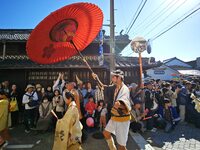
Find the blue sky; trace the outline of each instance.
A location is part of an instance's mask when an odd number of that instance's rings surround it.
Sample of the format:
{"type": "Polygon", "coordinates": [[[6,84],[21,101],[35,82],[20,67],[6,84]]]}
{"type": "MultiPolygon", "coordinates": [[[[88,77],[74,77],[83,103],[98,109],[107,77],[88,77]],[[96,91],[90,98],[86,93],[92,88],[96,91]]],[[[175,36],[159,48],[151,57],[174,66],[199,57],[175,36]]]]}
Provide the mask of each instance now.
{"type": "MultiPolygon", "coordinates": [[[[184,21],[180,24],[158,38],[152,42],[152,53],[147,55],[147,52],[143,52],[142,55],[144,57],[155,57],[157,61],[167,59],[173,57],[177,57],[185,61],[195,60],[197,56],[200,57],[200,11],[199,11],[184,21]]],[[[137,36],[144,36],[145,39],[151,39],[157,34],[165,28],[174,22],[184,14],[190,10],[195,6],[199,5],[199,0],[148,0],[143,10],[135,23],[129,33],[130,39],[132,39],[137,36]]],[[[24,0],[1,0],[0,18],[0,28],[4,28],[11,29],[9,28],[31,29],[35,27],[39,22],[53,11],[57,10],[59,8],[72,3],[81,2],[77,0],[34,0],[30,1],[24,0]]],[[[115,22],[116,26],[115,31],[117,36],[123,28],[124,32],[127,28],[133,16],[141,1],[142,0],[115,0],[115,22]]],[[[87,2],[95,3],[97,5],[103,10],[104,16],[104,24],[108,24],[110,16],[109,13],[109,0],[87,0],[87,2]]],[[[133,53],[129,45],[125,49],[122,54],[126,56],[138,56],[138,54],[133,53]]],[[[109,34],[109,27],[102,27],[106,30],[106,34],[109,34]]]]}

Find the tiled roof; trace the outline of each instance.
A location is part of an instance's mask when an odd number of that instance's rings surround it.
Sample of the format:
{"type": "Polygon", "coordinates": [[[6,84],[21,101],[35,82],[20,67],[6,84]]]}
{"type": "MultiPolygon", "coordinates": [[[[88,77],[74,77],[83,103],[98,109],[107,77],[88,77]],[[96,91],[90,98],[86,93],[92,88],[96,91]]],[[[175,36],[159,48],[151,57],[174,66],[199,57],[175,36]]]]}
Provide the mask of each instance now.
{"type": "MultiPolygon", "coordinates": [[[[120,56],[116,57],[116,67],[132,67],[139,66],[138,57],[118,57],[120,56]]],[[[154,62],[150,64],[149,65],[149,60],[150,58],[145,57],[143,58],[142,59],[142,65],[145,66],[156,65],[156,62],[154,62]]]]}
{"type": "Polygon", "coordinates": [[[12,41],[15,40],[13,41],[17,40],[15,41],[20,40],[24,41],[28,40],[28,38],[32,30],[33,29],[0,29],[0,40],[10,40],[12,41]]]}
{"type": "MultiPolygon", "coordinates": [[[[9,55],[8,57],[8,55],[4,57],[4,60],[28,60],[29,59],[27,55],[9,55]]],[[[0,56],[0,60],[3,60],[3,56],[0,56]]]]}
{"type": "MultiPolygon", "coordinates": [[[[87,68],[85,64],[81,59],[80,56],[74,56],[69,59],[65,61],[60,62],[55,64],[44,65],[38,64],[32,61],[28,58],[29,57],[25,55],[22,55],[18,56],[7,56],[3,59],[4,58],[0,57],[0,69],[15,69],[32,68],[67,68],[87,68]]],[[[103,66],[99,66],[98,57],[96,56],[85,56],[85,58],[91,66],[92,67],[98,68],[101,67],[105,67],[103,66]]]]}
{"type": "Polygon", "coordinates": [[[171,58],[164,60],[163,61],[164,64],[171,61],[178,58],[174,57],[172,58],[171,58]]]}
{"type": "Polygon", "coordinates": [[[194,68],[197,68],[197,61],[196,60],[192,60],[194,61],[185,62],[194,68]]]}
{"type": "MultiPolygon", "coordinates": [[[[9,56],[5,56],[4,60],[2,56],[0,56],[0,69],[14,69],[33,68],[88,68],[82,60],[80,56],[74,56],[70,58],[65,61],[60,62],[55,64],[44,65],[38,64],[30,60],[27,55],[11,55],[9,56]]],[[[115,64],[117,68],[127,68],[139,66],[138,61],[138,57],[121,57],[117,56],[116,58],[116,62],[115,64]]],[[[99,66],[98,56],[84,56],[88,63],[94,68],[105,68],[109,69],[109,65],[110,63],[105,60],[104,59],[104,64],[103,66],[99,66]]],[[[157,64],[156,62],[151,64],[148,63],[148,59],[150,58],[142,58],[143,64],[143,66],[151,67],[152,66],[156,66],[157,64]]]]}
{"type": "MultiPolygon", "coordinates": [[[[0,29],[0,41],[27,41],[33,29],[0,29]]],[[[115,50],[117,54],[121,52],[124,48],[125,47],[126,47],[128,43],[130,43],[131,40],[130,40],[128,35],[119,35],[115,36],[115,41],[116,39],[115,46],[115,50]]],[[[104,43],[107,43],[105,44],[103,45],[109,45],[110,43],[110,36],[105,35],[104,38],[104,43]]],[[[99,41],[96,37],[92,43],[99,43],[99,41]]]]}
{"type": "MultiPolygon", "coordinates": [[[[0,29],[0,40],[28,40],[28,38],[33,29],[0,29]]],[[[129,37],[128,35],[121,35],[119,36],[115,36],[115,39],[120,42],[120,41],[123,42],[130,42],[129,37]]],[[[104,40],[108,41],[109,43],[110,37],[111,36],[104,36],[104,40]]],[[[92,42],[96,42],[94,41],[98,42],[98,40],[96,39],[92,42]]]]}

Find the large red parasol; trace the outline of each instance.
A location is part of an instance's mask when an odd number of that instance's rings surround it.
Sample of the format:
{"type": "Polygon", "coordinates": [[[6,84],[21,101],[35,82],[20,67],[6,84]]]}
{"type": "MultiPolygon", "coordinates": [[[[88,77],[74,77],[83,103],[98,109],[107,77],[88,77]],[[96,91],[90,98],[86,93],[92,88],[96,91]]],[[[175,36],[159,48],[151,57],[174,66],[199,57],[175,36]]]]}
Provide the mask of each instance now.
{"type": "Polygon", "coordinates": [[[68,5],[57,10],[53,12],[40,22],[32,32],[28,40],[26,47],[28,56],[31,60],[40,64],[49,64],[59,62],[65,60],[78,53],[82,56],[80,52],[86,48],[94,39],[96,37],[102,26],[103,18],[103,14],[100,8],[94,4],[88,3],[77,3],[68,5]]]}

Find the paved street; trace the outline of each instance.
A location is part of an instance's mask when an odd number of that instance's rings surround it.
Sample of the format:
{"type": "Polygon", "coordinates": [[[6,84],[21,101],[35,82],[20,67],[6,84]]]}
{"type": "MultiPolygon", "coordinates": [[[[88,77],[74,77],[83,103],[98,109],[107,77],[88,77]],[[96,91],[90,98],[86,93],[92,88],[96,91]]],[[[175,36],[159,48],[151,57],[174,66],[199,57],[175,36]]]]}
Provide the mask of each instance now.
{"type": "Polygon", "coordinates": [[[157,132],[147,132],[143,134],[143,135],[147,141],[148,142],[156,149],[175,150],[200,150],[200,129],[197,128],[190,124],[186,124],[188,125],[178,125],[174,131],[170,133],[164,133],[163,130],[157,130],[157,132]]]}
{"type": "MultiPolygon", "coordinates": [[[[27,149],[38,150],[51,150],[53,142],[53,133],[48,132],[46,133],[41,133],[37,134],[33,131],[27,135],[24,131],[23,125],[12,130],[10,130],[11,136],[12,134],[12,139],[9,144],[5,149],[7,150],[11,149],[20,150],[24,148],[16,148],[17,146],[24,147],[27,149]]],[[[108,150],[107,144],[105,140],[103,139],[96,139],[92,137],[93,133],[91,133],[88,138],[83,144],[83,149],[86,150],[108,150]]],[[[129,134],[129,137],[127,145],[128,150],[133,150],[139,149],[136,144],[133,140],[129,134]]]]}
{"type": "MultiPolygon", "coordinates": [[[[188,125],[178,125],[174,131],[170,133],[164,133],[163,130],[158,130],[155,132],[146,132],[141,135],[142,134],[134,133],[130,132],[128,141],[127,146],[128,150],[135,150],[139,149],[154,150],[152,149],[159,150],[163,149],[166,150],[200,150],[200,129],[196,128],[192,125],[190,124],[186,124],[188,125]]],[[[5,149],[7,150],[12,149],[18,150],[22,150],[24,148],[15,148],[18,146],[23,147],[27,149],[38,150],[51,150],[53,142],[53,136],[54,136],[52,132],[42,133],[37,134],[33,131],[27,135],[24,131],[23,125],[18,127],[12,130],[10,130],[11,136],[12,134],[12,139],[9,144],[5,149]]],[[[105,140],[103,139],[96,139],[92,137],[95,132],[91,133],[90,133],[88,138],[83,144],[83,149],[86,150],[108,150],[107,144],[105,140]]]]}

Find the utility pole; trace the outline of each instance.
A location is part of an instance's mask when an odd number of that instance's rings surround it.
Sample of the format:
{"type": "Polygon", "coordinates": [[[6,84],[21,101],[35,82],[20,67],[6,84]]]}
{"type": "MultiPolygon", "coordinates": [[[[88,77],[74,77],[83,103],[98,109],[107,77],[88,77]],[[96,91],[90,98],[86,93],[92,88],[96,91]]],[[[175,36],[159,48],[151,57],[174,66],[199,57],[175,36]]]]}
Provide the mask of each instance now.
{"type": "Polygon", "coordinates": [[[115,32],[114,17],[114,0],[110,0],[110,71],[116,70],[115,69],[115,32]]]}

